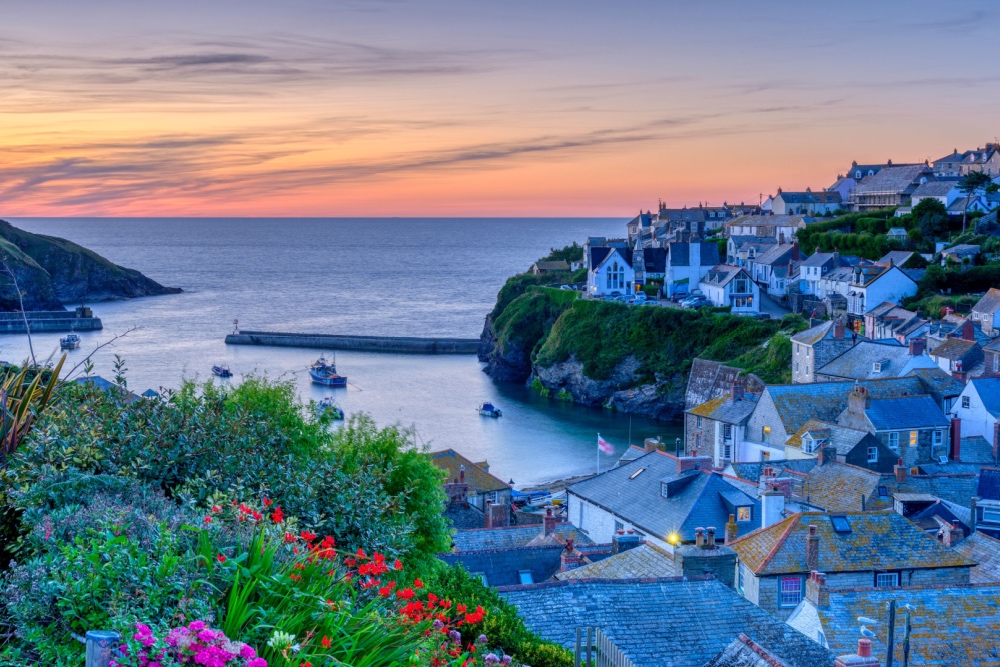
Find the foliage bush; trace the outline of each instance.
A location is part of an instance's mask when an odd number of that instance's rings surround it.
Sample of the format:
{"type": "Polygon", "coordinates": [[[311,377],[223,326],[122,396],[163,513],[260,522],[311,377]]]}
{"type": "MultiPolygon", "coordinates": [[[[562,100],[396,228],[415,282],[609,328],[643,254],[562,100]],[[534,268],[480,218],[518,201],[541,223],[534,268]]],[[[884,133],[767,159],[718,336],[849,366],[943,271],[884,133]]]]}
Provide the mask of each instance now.
{"type": "Polygon", "coordinates": [[[569,262],[580,261],[583,259],[583,247],[574,241],[572,244],[559,249],[551,248],[549,254],[539,261],[565,261],[569,262]]]}

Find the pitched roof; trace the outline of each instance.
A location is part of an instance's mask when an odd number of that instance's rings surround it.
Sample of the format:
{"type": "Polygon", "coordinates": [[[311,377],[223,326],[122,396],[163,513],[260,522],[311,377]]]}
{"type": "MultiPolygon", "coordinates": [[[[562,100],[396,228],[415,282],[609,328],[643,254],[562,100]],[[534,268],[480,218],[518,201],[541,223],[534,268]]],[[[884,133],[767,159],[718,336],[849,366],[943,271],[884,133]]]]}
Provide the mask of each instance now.
{"type": "Polygon", "coordinates": [[[825,422],[817,420],[810,420],[786,442],[786,446],[801,448],[803,438],[807,433],[815,431],[825,431],[825,436],[829,445],[833,446],[836,450],[838,455],[846,455],[870,434],[867,431],[845,427],[832,422],[825,422]]]}
{"type": "Polygon", "coordinates": [[[994,417],[1000,417],[1000,377],[993,377],[989,378],[980,378],[969,381],[974,387],[983,404],[984,408],[994,417]]]}
{"type": "MultiPolygon", "coordinates": [[[[502,550],[520,548],[527,546],[537,538],[542,537],[543,527],[542,523],[523,526],[511,526],[495,528],[484,528],[460,531],[455,534],[452,539],[456,551],[465,552],[491,550],[502,550]]],[[[564,522],[556,525],[554,533],[564,539],[573,539],[577,545],[593,545],[593,541],[572,524],[564,522]]]]}
{"type": "Polygon", "coordinates": [[[864,412],[876,430],[924,429],[929,428],[945,428],[949,427],[949,421],[932,397],[925,395],[870,400],[870,405],[864,412]]]}
{"type": "Polygon", "coordinates": [[[461,466],[465,466],[465,477],[471,491],[479,494],[494,491],[510,490],[510,485],[479,467],[472,461],[459,454],[451,448],[429,453],[432,463],[446,472],[448,481],[457,480],[459,476],[461,466]]]}
{"type": "Polygon", "coordinates": [[[972,310],[976,312],[995,313],[1000,311],[1000,288],[991,287],[981,299],[973,306],[972,310]]]}
{"type": "Polygon", "coordinates": [[[811,570],[806,561],[806,547],[810,526],[815,526],[819,541],[819,571],[827,573],[881,570],[969,567],[975,563],[953,551],[894,511],[873,513],[855,513],[836,515],[814,512],[795,514],[771,526],[753,532],[729,544],[748,568],[758,575],[807,573],[811,570]],[[833,519],[844,519],[850,531],[838,531],[833,519]]]}
{"type": "Polygon", "coordinates": [[[705,283],[718,286],[724,286],[740,274],[743,273],[749,277],[745,270],[739,267],[724,265],[717,265],[709,270],[702,280],[705,283]]]}
{"type": "Polygon", "coordinates": [[[990,500],[1000,500],[1000,468],[984,467],[980,471],[976,493],[980,498],[990,500]]]}
{"type": "Polygon", "coordinates": [[[974,347],[979,344],[975,341],[966,340],[959,338],[949,338],[930,352],[930,356],[954,360],[959,360],[966,356],[974,347]]]}
{"type": "Polygon", "coordinates": [[[949,462],[943,472],[924,475],[907,475],[901,484],[894,474],[881,474],[864,468],[828,460],[824,465],[815,467],[807,474],[803,484],[804,501],[809,505],[832,513],[879,510],[891,506],[891,495],[898,492],[917,493],[927,493],[943,500],[967,506],[972,496],[977,493],[977,475],[958,464],[949,462]]]}
{"type": "Polygon", "coordinates": [[[956,182],[951,180],[929,181],[920,185],[912,192],[912,197],[945,196],[956,188],[956,182]]]}
{"type": "Polygon", "coordinates": [[[829,320],[792,336],[792,340],[809,345],[812,345],[819,341],[832,336],[832,331],[835,321],[829,320]]]}
{"type": "MultiPolygon", "coordinates": [[[[887,604],[891,599],[896,601],[897,610],[907,603],[916,608],[912,621],[909,665],[924,665],[974,667],[994,667],[998,664],[997,637],[1000,633],[1000,587],[992,585],[965,585],[867,589],[831,590],[827,606],[819,608],[804,600],[788,620],[789,625],[805,632],[821,628],[831,650],[838,655],[856,653],[859,635],[857,618],[862,616],[883,620],[878,626],[873,627],[872,656],[886,656],[886,627],[884,622],[887,604]]],[[[893,664],[903,664],[903,642],[896,637],[893,664]]],[[[897,631],[900,616],[897,612],[897,631]]]]}
{"type": "Polygon", "coordinates": [[[881,258],[875,264],[886,266],[890,264],[901,267],[915,254],[913,251],[898,250],[888,252],[881,258]]]}
{"type": "Polygon", "coordinates": [[[618,579],[641,578],[645,579],[677,576],[681,574],[673,558],[667,553],[653,544],[646,543],[639,546],[575,569],[555,574],[556,580],[579,579],[618,579]]]}
{"type": "Polygon", "coordinates": [[[522,547],[514,549],[497,549],[467,552],[456,552],[439,554],[438,558],[452,566],[460,564],[470,573],[485,575],[488,586],[506,586],[521,584],[520,573],[526,571],[531,573],[532,581],[539,582],[549,580],[561,567],[561,554],[564,549],[562,545],[556,544],[549,546],[522,547]]]}
{"type": "Polygon", "coordinates": [[[882,193],[909,194],[917,187],[919,178],[924,177],[932,181],[934,178],[928,167],[922,163],[911,165],[896,165],[884,167],[872,176],[866,176],[859,182],[854,191],[854,196],[869,194],[882,193]]]}
{"type": "Polygon", "coordinates": [[[974,584],[1000,582],[1000,540],[980,532],[975,532],[952,547],[964,557],[977,563],[970,573],[970,582],[974,584]]]}
{"type": "Polygon", "coordinates": [[[569,263],[564,260],[559,260],[555,261],[537,261],[534,265],[539,271],[552,271],[569,270],[569,263]]]}
{"type": "Polygon", "coordinates": [[[932,359],[925,355],[912,356],[908,346],[904,346],[894,341],[892,343],[861,340],[854,345],[816,370],[817,374],[835,377],[841,379],[871,379],[901,377],[914,368],[933,368],[937,366],[932,359]]]}
{"type": "Polygon", "coordinates": [[[752,516],[759,517],[759,501],[744,494],[718,474],[695,470],[677,473],[677,458],[657,451],[570,486],[568,492],[591,502],[635,525],[637,529],[663,540],[675,532],[683,543],[693,541],[695,527],[725,525],[732,510],[721,493],[728,491],[738,495],[745,506],[753,506],[752,516]],[[663,497],[661,484],[670,482],[674,490],[669,497],[663,497]]]}
{"type": "Polygon", "coordinates": [[[731,642],[718,654],[704,665],[704,667],[785,667],[789,664],[783,660],[741,633],[738,637],[731,642]]]}
{"type": "Polygon", "coordinates": [[[801,263],[802,266],[815,267],[820,267],[828,263],[834,261],[834,253],[826,253],[816,252],[801,263]]]}
{"type": "MultiPolygon", "coordinates": [[[[690,266],[690,247],[692,244],[688,242],[672,242],[668,244],[669,252],[669,264],[672,266],[690,266]]],[[[720,261],[718,244],[711,242],[699,242],[700,248],[700,266],[713,266],[719,264],[720,261]]]]}
{"type": "Polygon", "coordinates": [[[919,395],[927,392],[918,378],[898,378],[837,382],[828,382],[767,386],[764,393],[770,397],[786,432],[790,434],[799,430],[805,422],[812,418],[827,421],[835,421],[847,405],[847,395],[856,386],[867,388],[872,399],[905,395],[919,395]]]}
{"type": "Polygon", "coordinates": [[[648,273],[664,273],[666,264],[667,248],[644,248],[643,253],[644,271],[648,273]]]}
{"type": "Polygon", "coordinates": [[[731,396],[721,396],[706,402],[687,411],[692,414],[715,420],[733,424],[741,424],[747,420],[756,406],[759,396],[752,394],[744,394],[742,399],[733,401],[731,396]]]}
{"type": "Polygon", "coordinates": [[[719,396],[729,393],[730,389],[743,371],[738,368],[726,366],[720,362],[694,358],[689,374],[685,396],[685,408],[689,409],[719,396]]]}
{"type": "Polygon", "coordinates": [[[701,667],[725,648],[740,632],[784,658],[791,667],[831,667],[834,658],[830,652],[745,599],[715,579],[697,580],[664,579],[651,581],[627,580],[578,580],[509,588],[501,591],[506,600],[518,608],[518,614],[530,629],[545,638],[568,647],[576,642],[576,628],[595,627],[600,629],[636,667],[701,667]],[[710,610],[712,622],[692,623],[692,619],[702,618],[710,610]]]}
{"type": "Polygon", "coordinates": [[[924,385],[926,390],[943,398],[954,397],[959,395],[964,388],[963,383],[956,379],[951,375],[947,373],[939,367],[933,368],[916,368],[909,371],[905,376],[918,378],[924,385]]]}
{"type": "Polygon", "coordinates": [[[755,264],[763,265],[782,264],[787,264],[791,259],[794,248],[793,244],[787,243],[776,245],[757,257],[754,261],[755,264]]]}

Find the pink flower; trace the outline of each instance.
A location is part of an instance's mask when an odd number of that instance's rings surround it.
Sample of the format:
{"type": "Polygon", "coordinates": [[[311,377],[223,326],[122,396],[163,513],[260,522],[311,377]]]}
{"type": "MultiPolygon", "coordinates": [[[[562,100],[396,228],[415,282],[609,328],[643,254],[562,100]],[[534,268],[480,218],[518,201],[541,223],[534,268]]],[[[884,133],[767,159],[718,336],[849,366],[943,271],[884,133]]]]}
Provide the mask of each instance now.
{"type": "Polygon", "coordinates": [[[252,659],[247,663],[246,667],[268,667],[268,663],[263,659],[258,657],[252,659]]]}

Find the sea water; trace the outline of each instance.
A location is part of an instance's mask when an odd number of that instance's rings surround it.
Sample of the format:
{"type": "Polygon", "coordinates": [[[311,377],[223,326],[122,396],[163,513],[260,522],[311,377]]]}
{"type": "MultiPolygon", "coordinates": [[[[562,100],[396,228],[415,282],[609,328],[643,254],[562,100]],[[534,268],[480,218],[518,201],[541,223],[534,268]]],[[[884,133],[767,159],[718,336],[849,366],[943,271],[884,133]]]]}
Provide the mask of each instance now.
{"type": "MultiPolygon", "coordinates": [[[[313,386],[305,370],[322,351],[309,349],[226,346],[223,341],[238,319],[240,329],[402,336],[478,337],[504,279],[529,267],[552,248],[583,241],[589,236],[623,236],[625,219],[212,219],[15,219],[8,221],[28,231],[66,238],[166,285],[184,289],[182,294],[89,304],[105,326],[102,332],[82,332],[83,347],[68,354],[70,365],[116,335],[129,332],[94,355],[95,373],[111,379],[115,354],[125,360],[129,388],[138,393],[148,388],[176,387],[184,378],[218,382],[209,371],[214,364],[229,364],[236,382],[251,372],[294,382],[304,400],[333,396],[346,413],[367,412],[381,425],[399,424],[414,430],[417,443],[434,449],[451,448],[476,461],[488,460],[492,473],[523,486],[612,466],[628,444],[656,434],[672,442],[680,433],[679,425],[588,408],[540,396],[523,386],[492,381],[473,354],[437,356],[336,352],[338,371],[350,379],[346,390],[313,386]],[[502,408],[503,418],[480,417],[475,408],[488,399],[502,408]],[[615,455],[597,455],[597,432],[617,447],[615,455]]],[[[26,335],[0,335],[0,358],[17,362],[29,355],[26,335]]],[[[33,335],[36,359],[57,352],[59,334],[33,335]]]]}

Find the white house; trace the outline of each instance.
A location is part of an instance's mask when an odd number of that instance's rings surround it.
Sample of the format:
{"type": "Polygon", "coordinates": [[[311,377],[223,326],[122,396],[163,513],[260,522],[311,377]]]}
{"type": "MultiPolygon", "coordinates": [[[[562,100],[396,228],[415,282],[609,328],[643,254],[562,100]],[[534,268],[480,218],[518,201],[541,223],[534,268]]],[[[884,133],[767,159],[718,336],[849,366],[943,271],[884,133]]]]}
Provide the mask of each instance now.
{"type": "Polygon", "coordinates": [[[720,263],[719,248],[715,242],[694,242],[675,242],[669,243],[666,259],[664,288],[668,297],[672,297],[676,292],[689,292],[694,289],[711,268],[720,263]]]}
{"type": "Polygon", "coordinates": [[[803,192],[786,192],[779,188],[777,195],[773,198],[772,210],[775,215],[797,214],[802,215],[818,216],[833,212],[841,207],[842,199],[840,193],[835,191],[824,191],[812,192],[809,187],[803,192]]]}
{"type": "Polygon", "coordinates": [[[632,267],[632,250],[613,247],[594,247],[590,249],[591,255],[591,268],[588,273],[588,281],[587,292],[592,297],[598,297],[615,294],[627,295],[632,293],[632,286],[635,280],[635,273],[632,267]]]}
{"type": "Polygon", "coordinates": [[[747,271],[739,267],[724,265],[718,265],[709,270],[700,283],[700,287],[707,298],[715,305],[721,307],[731,306],[734,314],[759,313],[760,305],[759,286],[753,281],[747,271]]]}
{"type": "Polygon", "coordinates": [[[965,196],[958,189],[958,181],[957,180],[948,180],[928,181],[919,185],[914,191],[911,196],[911,205],[915,206],[925,199],[934,199],[938,201],[947,208],[957,199],[965,196]]]}
{"type": "Polygon", "coordinates": [[[852,274],[852,279],[847,296],[848,308],[848,313],[853,316],[861,318],[873,307],[886,301],[900,303],[904,298],[915,295],[918,288],[916,282],[894,264],[888,267],[876,267],[882,270],[874,276],[860,267],[853,267],[852,274]]]}
{"type": "Polygon", "coordinates": [[[802,294],[818,294],[820,280],[832,270],[840,266],[840,258],[839,253],[825,253],[817,252],[801,263],[799,274],[799,286],[802,294]]]}
{"type": "Polygon", "coordinates": [[[984,333],[992,337],[1000,334],[1000,289],[992,287],[986,293],[972,308],[972,319],[979,322],[984,333]]]}
{"type": "Polygon", "coordinates": [[[968,382],[949,412],[949,417],[961,419],[961,437],[983,436],[990,444],[994,442],[996,424],[1000,415],[1000,377],[974,379],[968,382]]]}

